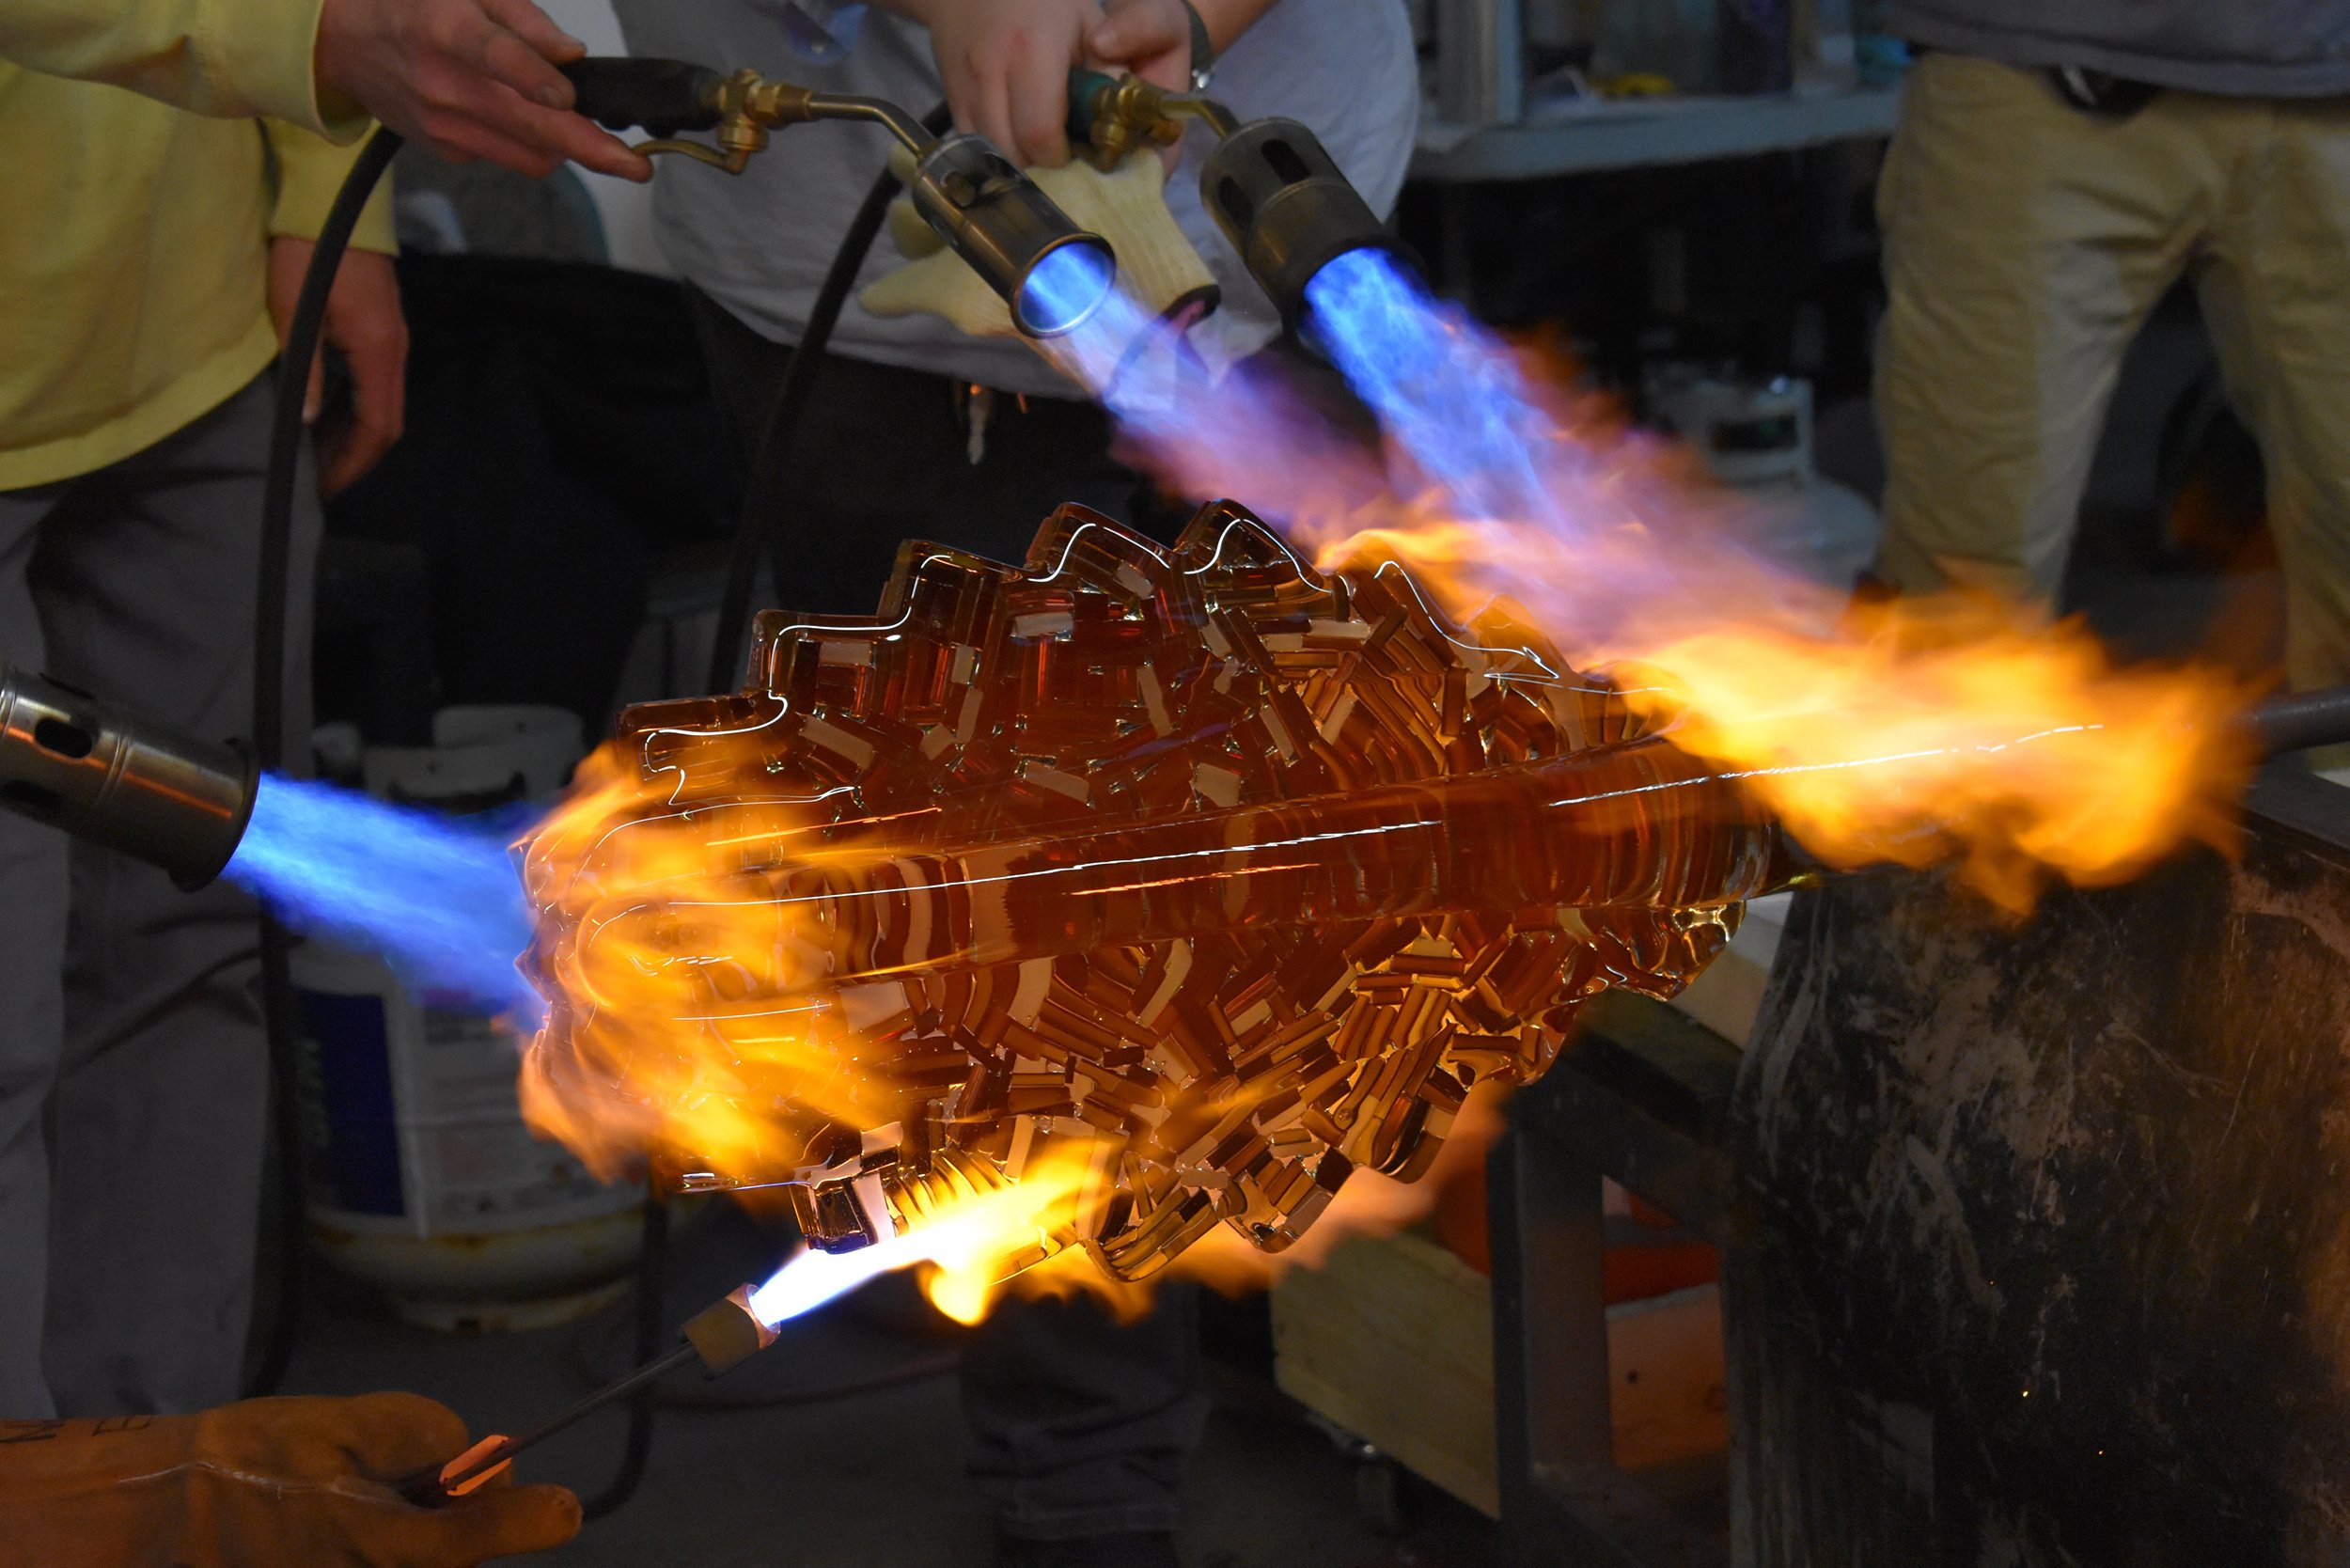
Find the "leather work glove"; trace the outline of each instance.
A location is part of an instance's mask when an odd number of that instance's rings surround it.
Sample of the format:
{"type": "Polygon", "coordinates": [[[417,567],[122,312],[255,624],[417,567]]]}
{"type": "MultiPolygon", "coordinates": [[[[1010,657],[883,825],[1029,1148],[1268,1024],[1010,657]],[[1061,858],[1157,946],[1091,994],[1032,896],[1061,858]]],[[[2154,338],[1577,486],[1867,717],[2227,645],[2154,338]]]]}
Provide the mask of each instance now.
{"type": "Polygon", "coordinates": [[[577,1533],[581,1516],[576,1497],[559,1485],[492,1485],[433,1511],[408,1504],[389,1485],[452,1458],[467,1446],[465,1423],[443,1405],[412,1393],[379,1393],[352,1398],[297,1397],[253,1400],[183,1417],[123,1417],[96,1420],[0,1422],[0,1557],[49,1568],[467,1568],[490,1559],[552,1547],[577,1533]]]}

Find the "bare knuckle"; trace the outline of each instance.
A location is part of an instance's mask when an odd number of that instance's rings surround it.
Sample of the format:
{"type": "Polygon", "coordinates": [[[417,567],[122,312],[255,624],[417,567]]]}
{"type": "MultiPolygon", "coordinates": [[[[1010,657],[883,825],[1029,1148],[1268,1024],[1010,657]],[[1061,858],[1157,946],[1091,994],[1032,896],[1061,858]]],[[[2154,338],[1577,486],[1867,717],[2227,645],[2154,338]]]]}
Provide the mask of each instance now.
{"type": "Polygon", "coordinates": [[[462,6],[438,6],[424,18],[419,30],[424,42],[431,48],[442,54],[455,54],[470,41],[478,18],[462,6]]]}

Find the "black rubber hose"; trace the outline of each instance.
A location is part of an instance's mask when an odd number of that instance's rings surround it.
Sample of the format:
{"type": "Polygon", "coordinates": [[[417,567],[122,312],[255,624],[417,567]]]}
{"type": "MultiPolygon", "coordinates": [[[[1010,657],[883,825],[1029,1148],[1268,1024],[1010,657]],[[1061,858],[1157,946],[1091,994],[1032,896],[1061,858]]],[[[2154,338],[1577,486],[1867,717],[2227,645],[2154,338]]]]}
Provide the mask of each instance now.
{"type": "MultiPolygon", "coordinates": [[[[368,139],[337,196],[315,244],[277,368],[258,560],[252,706],[254,759],[264,774],[284,765],[288,620],[293,510],[309,370],[318,354],[328,295],[360,212],[403,139],[381,128],[368,139]]],[[[272,1075],[273,1128],[280,1170],[281,1273],[273,1323],[247,1394],[267,1394],[281,1383],[294,1346],[306,1249],[306,1174],[299,1093],[299,1041],[287,933],[264,906],[258,917],[261,1002],[272,1075]]]]}
{"type": "MultiPolygon", "coordinates": [[[[649,1174],[636,1278],[634,1362],[641,1366],[653,1360],[664,1349],[662,1330],[669,1229],[667,1205],[655,1180],[649,1174]]],[[[656,1391],[650,1382],[630,1397],[628,1424],[620,1465],[606,1488],[582,1502],[583,1515],[593,1520],[614,1512],[633,1497],[643,1478],[650,1458],[656,1391]]]]}
{"type": "MultiPolygon", "coordinates": [[[[347,177],[316,243],[279,363],[263,507],[256,613],[254,713],[256,760],[264,770],[283,766],[292,511],[309,368],[318,353],[327,299],[358,216],[403,139],[381,128],[370,138],[347,177]]],[[[262,1001],[273,1074],[274,1126],[281,1165],[283,1272],[268,1344],[248,1393],[267,1393],[282,1381],[296,1337],[306,1246],[306,1175],[299,1098],[299,1040],[287,932],[264,908],[260,916],[262,1001]]],[[[667,1242],[666,1207],[656,1191],[648,1193],[637,1277],[639,1360],[658,1354],[667,1242]]],[[[633,1496],[650,1458],[652,1406],[650,1388],[634,1399],[626,1445],[615,1481],[583,1508],[590,1518],[610,1513],[633,1496]]]]}
{"type": "MultiPolygon", "coordinates": [[[[317,355],[328,294],[360,212],[402,141],[397,133],[378,129],[346,179],[316,244],[279,363],[262,520],[256,613],[254,712],[257,760],[265,770],[282,766],[292,512],[309,367],[317,355]]],[[[732,553],[708,683],[713,692],[731,684],[761,539],[781,544],[782,466],[834,326],[901,183],[886,168],[876,180],[837,251],[801,341],[769,410],[732,553]]],[[[281,1382],[293,1347],[306,1245],[305,1162],[298,1092],[299,1043],[287,933],[265,910],[260,917],[262,998],[273,1074],[274,1131],[281,1164],[283,1268],[274,1322],[250,1392],[266,1393],[281,1382]]],[[[668,1231],[666,1205],[657,1192],[648,1192],[635,1288],[637,1358],[647,1361],[659,1353],[668,1231]]],[[[632,1497],[649,1464],[655,1397],[650,1387],[634,1397],[622,1461],[611,1483],[582,1506],[588,1518],[607,1514],[632,1497]]],[[[950,121],[943,102],[924,118],[932,133],[942,133],[950,121]]]]}
{"type": "MultiPolygon", "coordinates": [[[[901,182],[886,166],[875,180],[841,240],[770,407],[744,495],[743,511],[732,545],[705,686],[713,694],[730,690],[736,682],[757,564],[764,543],[778,593],[790,588],[785,579],[786,459],[835,326],[901,182]]],[[[922,122],[934,134],[942,134],[952,121],[943,102],[932,109],[922,122]]]]}

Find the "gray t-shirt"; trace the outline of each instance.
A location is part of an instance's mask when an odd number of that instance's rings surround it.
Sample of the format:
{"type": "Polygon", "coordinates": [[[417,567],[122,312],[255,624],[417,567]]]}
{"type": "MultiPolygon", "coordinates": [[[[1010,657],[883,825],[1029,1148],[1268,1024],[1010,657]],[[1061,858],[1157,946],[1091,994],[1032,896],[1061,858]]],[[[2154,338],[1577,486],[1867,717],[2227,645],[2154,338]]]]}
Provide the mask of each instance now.
{"type": "MultiPolygon", "coordinates": [[[[797,341],[841,234],[890,149],[886,132],[867,123],[829,122],[784,128],[739,178],[682,159],[662,160],[652,201],[660,244],[678,272],[762,335],[782,342],[797,341]]],[[[1299,119],[1313,131],[1376,212],[1389,211],[1403,181],[1416,133],[1418,85],[1409,20],[1401,0],[1280,0],[1218,60],[1214,90],[1244,120],[1274,114],[1299,119]]],[[[682,58],[729,71],[745,67],[813,86],[891,99],[919,116],[943,97],[926,29],[893,16],[868,11],[844,59],[822,65],[796,52],[770,0],[615,0],[631,53],[682,58]]],[[[836,325],[831,349],[868,361],[928,370],[1020,394],[1075,396],[1079,390],[1017,340],[969,338],[935,317],[874,318],[852,301],[836,325]]],[[[1212,359],[1234,358],[1272,340],[1278,317],[1198,201],[1198,178],[1209,133],[1195,125],[1167,188],[1171,211],[1223,288],[1222,307],[1192,336],[1212,359]]],[[[885,232],[866,263],[859,288],[904,261],[885,232]]]]}
{"type": "Polygon", "coordinates": [[[1888,0],[1886,31],[1918,43],[2029,68],[2072,66],[2196,92],[2248,97],[2316,97],[2350,93],[2350,0],[1888,0]]]}

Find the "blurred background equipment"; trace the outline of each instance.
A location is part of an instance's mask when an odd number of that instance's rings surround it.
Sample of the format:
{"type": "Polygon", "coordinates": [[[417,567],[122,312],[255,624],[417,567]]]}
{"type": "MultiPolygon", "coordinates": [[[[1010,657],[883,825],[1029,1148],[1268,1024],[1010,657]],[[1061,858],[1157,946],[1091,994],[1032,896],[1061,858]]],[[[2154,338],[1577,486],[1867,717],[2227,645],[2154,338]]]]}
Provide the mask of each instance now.
{"type": "MultiPolygon", "coordinates": [[[[619,1298],[638,1251],[643,1183],[600,1184],[562,1149],[535,1137],[523,1121],[514,1080],[524,1025],[511,1017],[484,1017],[476,998],[409,983],[379,957],[312,939],[295,951],[291,975],[302,1017],[310,1241],[337,1271],[379,1292],[401,1320],[446,1331],[513,1329],[570,1322],[619,1298]]],[[[516,706],[444,709],[433,716],[431,746],[359,745],[355,730],[321,739],[320,755],[354,783],[387,800],[475,819],[485,836],[517,829],[556,799],[584,751],[578,719],[563,709],[516,706]]]]}

